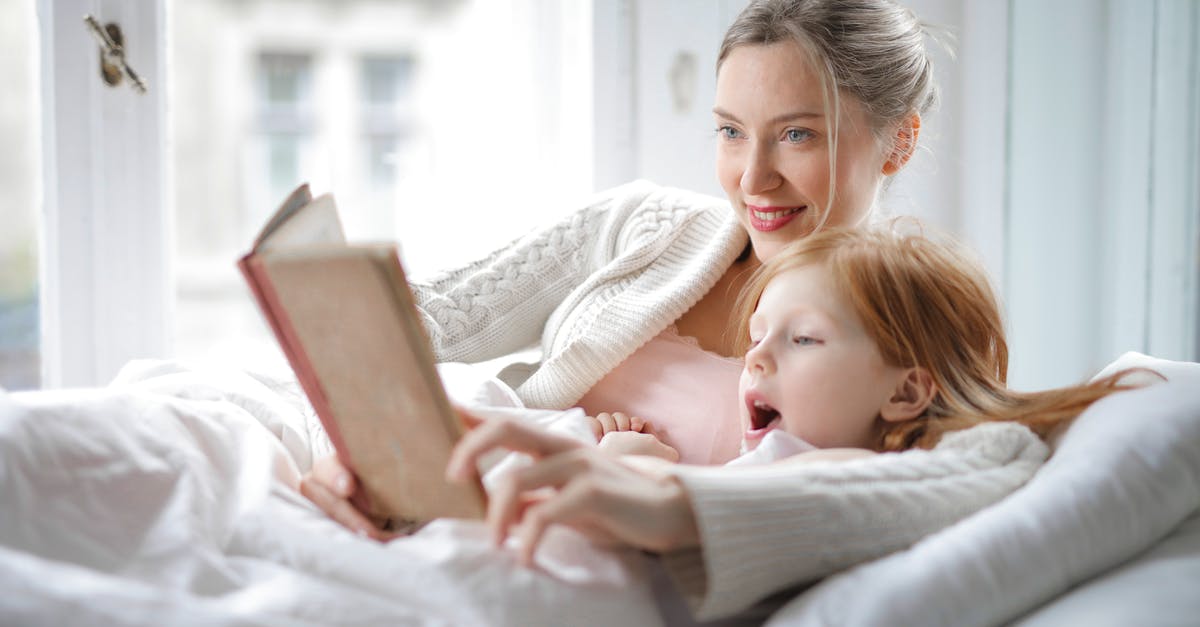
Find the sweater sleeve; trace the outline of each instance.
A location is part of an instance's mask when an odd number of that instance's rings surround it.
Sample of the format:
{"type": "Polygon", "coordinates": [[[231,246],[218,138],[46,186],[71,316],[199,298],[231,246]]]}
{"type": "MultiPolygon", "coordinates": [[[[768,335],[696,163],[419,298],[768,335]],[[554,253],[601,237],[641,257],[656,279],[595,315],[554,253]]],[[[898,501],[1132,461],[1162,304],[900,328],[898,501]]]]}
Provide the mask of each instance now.
{"type": "Polygon", "coordinates": [[[665,554],[664,562],[698,619],[721,618],[745,610],[755,602],[775,592],[809,582],[854,565],[897,551],[1002,499],[1029,479],[1048,455],[1048,448],[1027,427],[1014,423],[987,423],[945,436],[936,448],[885,454],[843,462],[786,463],[743,469],[678,466],[674,472],[686,489],[695,512],[703,548],[665,554]]]}
{"type": "Polygon", "coordinates": [[[621,218],[655,190],[656,186],[644,181],[637,181],[601,193],[559,221],[525,235],[478,261],[410,282],[418,307],[438,360],[475,362],[500,356],[528,347],[538,340],[549,316],[574,288],[581,284],[612,252],[604,249],[621,225],[621,218]]]}

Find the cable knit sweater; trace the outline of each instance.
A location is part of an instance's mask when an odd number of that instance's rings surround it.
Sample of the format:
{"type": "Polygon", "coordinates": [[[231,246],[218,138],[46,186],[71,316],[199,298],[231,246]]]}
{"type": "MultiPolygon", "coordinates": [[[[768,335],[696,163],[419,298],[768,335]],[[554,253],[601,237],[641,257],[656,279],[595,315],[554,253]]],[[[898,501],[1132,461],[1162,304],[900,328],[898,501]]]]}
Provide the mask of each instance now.
{"type": "Polygon", "coordinates": [[[438,360],[475,362],[509,354],[541,340],[541,365],[509,368],[500,377],[514,388],[526,406],[540,408],[569,408],[614,367],[698,302],[743,250],[748,239],[725,200],[639,181],[601,193],[557,223],[527,235],[475,263],[411,283],[438,360]]]}

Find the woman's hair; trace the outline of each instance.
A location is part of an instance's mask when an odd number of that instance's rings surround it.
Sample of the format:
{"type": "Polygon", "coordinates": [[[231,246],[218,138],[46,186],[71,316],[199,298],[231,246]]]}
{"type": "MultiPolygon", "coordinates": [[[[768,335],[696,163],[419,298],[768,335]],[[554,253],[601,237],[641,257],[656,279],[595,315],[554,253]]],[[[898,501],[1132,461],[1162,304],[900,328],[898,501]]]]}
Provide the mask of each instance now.
{"type": "MultiPolygon", "coordinates": [[[[826,116],[826,132],[830,139],[830,181],[836,180],[836,139],[840,125],[841,95],[847,94],[862,105],[877,141],[889,155],[895,148],[896,128],[913,114],[924,114],[936,104],[938,98],[931,61],[925,49],[925,28],[911,11],[889,0],[752,0],[727,30],[716,61],[718,72],[728,56],[738,47],[789,42],[796,44],[821,78],[825,110],[833,113],[826,116]]],[[[835,185],[830,185],[829,207],[833,205],[835,185]]]]}
{"type": "Polygon", "coordinates": [[[752,278],[738,300],[738,343],[742,349],[749,345],[748,322],[766,285],[776,276],[791,269],[819,264],[828,270],[831,283],[854,310],[887,364],[903,368],[920,367],[928,370],[936,386],[935,396],[922,417],[902,422],[881,421],[876,451],[934,447],[943,434],[993,419],[1022,422],[1043,438],[1054,428],[1113,391],[1132,387],[1118,383],[1126,371],[1091,383],[1031,393],[1013,391],[1006,387],[1008,352],[999,306],[981,266],[952,243],[896,232],[894,221],[891,228],[867,229],[826,228],[793,243],[766,262],[752,278]]]}

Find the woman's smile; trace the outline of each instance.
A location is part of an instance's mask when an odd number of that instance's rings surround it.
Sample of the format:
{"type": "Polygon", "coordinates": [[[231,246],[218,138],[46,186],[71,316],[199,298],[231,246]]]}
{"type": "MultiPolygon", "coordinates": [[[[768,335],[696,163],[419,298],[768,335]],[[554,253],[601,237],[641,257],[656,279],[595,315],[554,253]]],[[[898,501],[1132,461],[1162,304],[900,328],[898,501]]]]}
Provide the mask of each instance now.
{"type": "Polygon", "coordinates": [[[808,207],[806,206],[793,207],[761,206],[747,205],[747,210],[751,227],[759,232],[767,232],[777,230],[784,227],[808,207]]]}

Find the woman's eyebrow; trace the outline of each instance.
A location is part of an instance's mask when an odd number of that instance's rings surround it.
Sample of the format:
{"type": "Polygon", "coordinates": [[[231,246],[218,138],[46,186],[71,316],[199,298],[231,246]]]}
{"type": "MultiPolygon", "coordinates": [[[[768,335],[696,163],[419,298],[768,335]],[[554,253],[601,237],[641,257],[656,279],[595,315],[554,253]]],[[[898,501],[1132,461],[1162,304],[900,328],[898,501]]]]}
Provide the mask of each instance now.
{"type": "MultiPolygon", "coordinates": [[[[824,117],[823,113],[817,112],[799,111],[797,112],[785,113],[770,119],[767,123],[774,124],[802,119],[812,119],[824,117]]],[[[713,112],[716,116],[730,120],[739,123],[743,123],[735,115],[719,107],[714,107],[713,112]]]]}

